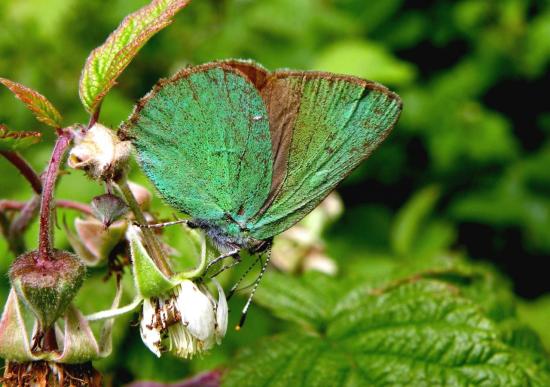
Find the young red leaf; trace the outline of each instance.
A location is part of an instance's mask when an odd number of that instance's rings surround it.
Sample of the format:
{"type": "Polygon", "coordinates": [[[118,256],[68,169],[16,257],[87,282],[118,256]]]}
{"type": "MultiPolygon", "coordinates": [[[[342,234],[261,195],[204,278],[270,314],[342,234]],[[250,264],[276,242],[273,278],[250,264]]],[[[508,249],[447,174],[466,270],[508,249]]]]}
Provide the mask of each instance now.
{"type": "Polygon", "coordinates": [[[4,84],[9,89],[14,93],[16,97],[22,101],[30,111],[32,111],[37,119],[45,124],[55,128],[62,128],[62,117],[58,111],[48,99],[36,91],[16,82],[4,78],[0,78],[0,83],[4,84]]]}
{"type": "Polygon", "coordinates": [[[156,33],[171,23],[174,15],[182,8],[188,4],[190,0],[153,0],[150,4],[125,17],[119,26],[107,39],[105,43],[91,52],[86,62],[80,79],[79,92],[82,103],[88,112],[95,113],[102,99],[114,85],[118,77],[128,65],[143,45],[156,33]]]}
{"type": "Polygon", "coordinates": [[[27,147],[40,141],[41,137],[41,134],[37,132],[23,131],[17,132],[11,131],[4,125],[0,124],[0,151],[14,151],[22,149],[27,147]]]}

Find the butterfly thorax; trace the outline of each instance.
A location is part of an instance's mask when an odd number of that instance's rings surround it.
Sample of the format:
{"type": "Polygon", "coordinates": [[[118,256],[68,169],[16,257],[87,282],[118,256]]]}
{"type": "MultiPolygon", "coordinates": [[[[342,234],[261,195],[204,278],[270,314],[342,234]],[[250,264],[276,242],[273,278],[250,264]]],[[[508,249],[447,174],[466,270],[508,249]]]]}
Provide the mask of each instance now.
{"type": "Polygon", "coordinates": [[[236,249],[246,249],[252,252],[258,251],[265,243],[265,241],[256,239],[250,236],[248,230],[238,223],[229,220],[221,226],[210,221],[199,219],[191,221],[192,226],[205,230],[205,233],[216,247],[222,254],[230,252],[236,249]]]}

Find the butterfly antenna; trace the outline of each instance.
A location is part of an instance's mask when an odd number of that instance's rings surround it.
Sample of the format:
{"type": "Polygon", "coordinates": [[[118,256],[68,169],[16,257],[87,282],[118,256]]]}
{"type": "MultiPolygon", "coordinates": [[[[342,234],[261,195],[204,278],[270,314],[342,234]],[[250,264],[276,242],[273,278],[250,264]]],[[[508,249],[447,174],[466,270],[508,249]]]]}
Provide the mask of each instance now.
{"type": "Polygon", "coordinates": [[[228,300],[232,297],[237,290],[241,290],[243,289],[238,289],[238,287],[251,270],[255,267],[257,263],[261,261],[261,256],[258,256],[256,260],[251,264],[232,287],[228,293],[227,297],[225,298],[228,300]]]}
{"type": "Polygon", "coordinates": [[[269,248],[266,253],[266,259],[263,265],[260,273],[254,284],[253,288],[242,311],[241,317],[235,329],[238,331],[241,329],[245,322],[247,315],[248,310],[259,284],[267,268],[269,262],[271,258],[271,248],[269,248]]]}

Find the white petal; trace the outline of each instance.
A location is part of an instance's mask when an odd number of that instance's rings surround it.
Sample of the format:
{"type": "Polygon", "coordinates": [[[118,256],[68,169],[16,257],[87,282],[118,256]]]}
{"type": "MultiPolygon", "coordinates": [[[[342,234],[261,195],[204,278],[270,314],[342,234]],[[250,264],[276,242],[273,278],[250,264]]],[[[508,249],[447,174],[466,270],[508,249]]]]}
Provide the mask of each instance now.
{"type": "Polygon", "coordinates": [[[117,140],[114,136],[111,130],[100,124],[96,123],[93,127],[88,130],[89,134],[91,143],[96,146],[97,152],[95,156],[97,159],[98,164],[102,169],[107,167],[113,160],[115,156],[115,141],[117,140]]]}
{"type": "Polygon", "coordinates": [[[155,307],[151,303],[149,299],[144,299],[143,304],[143,313],[142,318],[140,324],[140,332],[142,340],[147,347],[158,357],[162,356],[161,355],[160,349],[161,339],[161,334],[159,330],[154,328],[155,318],[155,307]]]}
{"type": "Polygon", "coordinates": [[[225,335],[227,330],[228,318],[228,306],[224,292],[222,287],[217,280],[213,278],[212,280],[216,286],[218,290],[218,298],[216,314],[216,336],[218,344],[225,335]]]}
{"type": "Polygon", "coordinates": [[[214,308],[208,297],[199,290],[198,286],[191,281],[187,280],[181,283],[177,300],[178,309],[182,318],[182,322],[193,336],[198,339],[204,341],[210,336],[214,334],[215,324],[215,319],[214,308]]]}

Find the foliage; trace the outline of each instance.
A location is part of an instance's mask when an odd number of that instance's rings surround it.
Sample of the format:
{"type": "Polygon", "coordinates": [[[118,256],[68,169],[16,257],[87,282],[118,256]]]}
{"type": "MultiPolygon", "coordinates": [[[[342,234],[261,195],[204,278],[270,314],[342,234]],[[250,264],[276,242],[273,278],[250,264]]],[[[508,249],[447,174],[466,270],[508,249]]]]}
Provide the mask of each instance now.
{"type": "Polygon", "coordinates": [[[235,367],[228,372],[224,383],[229,386],[251,386],[260,384],[270,386],[298,385],[317,386],[426,384],[431,385],[476,385],[480,383],[514,385],[534,384],[543,386],[549,382],[549,375],[543,371],[549,365],[544,361],[538,342],[520,351],[507,341],[506,337],[480,307],[462,295],[460,288],[435,279],[414,279],[381,289],[361,285],[350,290],[349,284],[332,279],[308,275],[299,280],[280,275],[272,275],[265,281],[259,302],[282,318],[299,323],[305,328],[291,329],[275,337],[263,340],[252,350],[242,351],[235,367]]]}
{"type": "Polygon", "coordinates": [[[92,51],[86,62],[80,81],[79,93],[83,104],[88,112],[95,113],[105,95],[114,85],[118,77],[124,70],[144,44],[156,33],[171,23],[171,19],[177,11],[187,4],[188,0],[173,1],[169,0],[155,0],[149,5],[126,17],[115,31],[109,36],[104,44],[92,51]]]}
{"type": "MultiPolygon", "coordinates": [[[[101,122],[114,128],[130,114],[133,103],[157,81],[184,66],[227,57],[250,57],[270,68],[285,67],[343,72],[376,80],[396,90],[404,99],[404,114],[389,139],[340,188],[347,210],[323,237],[327,252],[338,264],[339,276],[268,274],[259,289],[246,324],[240,332],[229,331],[223,343],[203,357],[184,362],[169,356],[158,359],[141,344],[134,316],[116,320],[112,356],[95,364],[118,384],[141,379],[175,381],[215,367],[227,369],[223,381],[228,385],[307,383],[313,385],[402,384],[412,379],[420,384],[474,384],[480,382],[511,385],[548,385],[550,341],[547,328],[550,310],[546,264],[550,251],[550,136],[550,113],[545,99],[535,97],[550,87],[550,4],[541,0],[407,2],[403,1],[315,0],[224,1],[206,0],[190,3],[160,35],[153,37],[119,79],[129,61],[105,61],[102,72],[81,78],[83,103],[92,112],[103,97],[101,122]]],[[[64,122],[86,122],[88,118],[78,101],[78,75],[89,52],[102,43],[124,17],[148,1],[29,0],[24,2],[0,2],[0,75],[46,93],[64,115],[64,122]]],[[[48,160],[53,133],[44,130],[42,143],[23,149],[40,138],[36,132],[9,131],[1,126],[0,151],[14,143],[38,170],[48,160]]],[[[92,268],[76,302],[87,313],[110,307],[112,281],[104,282],[105,268],[92,268]]],[[[36,130],[37,123],[7,89],[0,92],[0,123],[19,130],[36,130]]],[[[59,182],[58,197],[88,202],[102,191],[100,186],[74,171],[59,182]]],[[[32,195],[28,185],[2,157],[1,199],[26,200],[32,195]]],[[[164,240],[180,252],[177,262],[183,268],[193,265],[194,246],[177,227],[165,230],[164,240]]],[[[156,29],[154,22],[128,35],[129,60],[156,29]]],[[[51,105],[35,105],[47,125],[60,126],[60,116],[51,105]]],[[[219,278],[226,288],[235,282],[253,259],[245,256],[245,264],[219,278]]],[[[14,257],[0,238],[0,269],[5,274],[14,257]]],[[[245,299],[237,297],[231,300],[230,326],[235,324],[245,299]]],[[[155,196],[151,208],[162,219],[174,213],[155,196]]],[[[34,223],[24,235],[27,246],[35,246],[38,227],[34,223]]],[[[72,224],[76,214],[69,210],[59,210],[58,219],[72,224]]],[[[151,187],[135,165],[131,169],[131,179],[151,187]]],[[[125,275],[125,301],[132,299],[132,284],[125,275]]],[[[58,232],[57,248],[68,249],[68,239],[58,232]]],[[[0,286],[2,301],[9,295],[6,280],[0,286]]],[[[175,15],[161,13],[165,24],[175,15]]],[[[104,61],[98,50],[92,58],[104,61]]]]}

